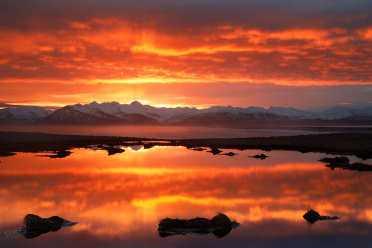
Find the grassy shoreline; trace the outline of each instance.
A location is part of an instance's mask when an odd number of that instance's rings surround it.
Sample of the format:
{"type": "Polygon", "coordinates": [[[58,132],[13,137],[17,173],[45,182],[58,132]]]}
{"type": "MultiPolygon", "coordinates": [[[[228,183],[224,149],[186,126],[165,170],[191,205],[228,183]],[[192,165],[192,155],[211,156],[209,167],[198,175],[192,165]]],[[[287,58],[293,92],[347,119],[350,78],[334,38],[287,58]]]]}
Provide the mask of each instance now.
{"type": "Polygon", "coordinates": [[[304,152],[321,152],[334,154],[355,155],[361,158],[366,159],[372,158],[372,134],[368,133],[344,133],[322,134],[287,136],[262,137],[240,138],[177,139],[154,139],[130,137],[106,136],[94,136],[51,134],[42,133],[20,132],[4,132],[0,131],[0,156],[6,156],[16,152],[27,152],[60,151],[84,147],[95,144],[105,144],[110,146],[119,145],[133,145],[151,141],[151,143],[146,148],[156,145],[167,146],[184,146],[188,148],[205,147],[225,149],[237,149],[241,150],[250,149],[273,150],[290,150],[304,152]],[[170,141],[165,144],[164,141],[170,141]]]}

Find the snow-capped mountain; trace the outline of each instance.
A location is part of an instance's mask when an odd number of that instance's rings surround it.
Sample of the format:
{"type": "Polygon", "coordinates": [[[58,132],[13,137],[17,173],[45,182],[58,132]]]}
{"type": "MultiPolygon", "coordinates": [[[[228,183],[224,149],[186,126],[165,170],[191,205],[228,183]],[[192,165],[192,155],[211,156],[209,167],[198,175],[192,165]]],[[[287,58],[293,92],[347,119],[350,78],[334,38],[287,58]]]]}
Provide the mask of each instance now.
{"type": "Polygon", "coordinates": [[[152,124],[165,122],[168,118],[173,118],[181,120],[197,113],[199,111],[194,108],[158,108],[147,105],[142,105],[139,101],[135,101],[130,104],[120,104],[116,102],[104,103],[91,102],[93,103],[83,105],[79,104],[65,107],[55,111],[52,115],[45,117],[40,121],[49,122],[79,123],[94,122],[114,122],[121,123],[119,122],[134,123],[147,123],[152,124]],[[81,119],[76,117],[79,112],[81,119]]]}
{"type": "Polygon", "coordinates": [[[29,123],[50,115],[53,111],[49,110],[45,110],[44,108],[40,107],[20,107],[18,108],[8,108],[0,109],[0,123],[29,123]]]}
{"type": "Polygon", "coordinates": [[[267,111],[273,114],[275,114],[285,116],[292,119],[316,119],[320,117],[315,113],[307,111],[301,110],[296,109],[291,107],[287,108],[281,107],[271,107],[267,109],[267,111]]]}
{"type": "Polygon", "coordinates": [[[82,104],[69,105],[54,111],[48,110],[38,107],[5,108],[0,110],[0,123],[31,123],[58,124],[62,123],[67,124],[138,124],[157,125],[161,124],[170,125],[210,125],[241,126],[253,124],[267,123],[272,124],[304,122],[312,123],[317,122],[341,121],[358,124],[359,121],[364,124],[372,121],[372,107],[368,107],[361,109],[353,109],[341,106],[337,106],[323,111],[319,113],[301,110],[293,108],[275,107],[266,108],[258,107],[249,107],[245,108],[228,106],[215,106],[204,109],[199,109],[186,107],[170,108],[159,108],[148,105],[144,105],[137,101],[127,104],[121,104],[117,102],[113,102],[82,104]]]}
{"type": "Polygon", "coordinates": [[[348,108],[340,106],[337,106],[329,109],[327,109],[320,113],[319,117],[322,119],[327,120],[341,119],[344,118],[351,116],[355,114],[353,109],[348,108]]]}

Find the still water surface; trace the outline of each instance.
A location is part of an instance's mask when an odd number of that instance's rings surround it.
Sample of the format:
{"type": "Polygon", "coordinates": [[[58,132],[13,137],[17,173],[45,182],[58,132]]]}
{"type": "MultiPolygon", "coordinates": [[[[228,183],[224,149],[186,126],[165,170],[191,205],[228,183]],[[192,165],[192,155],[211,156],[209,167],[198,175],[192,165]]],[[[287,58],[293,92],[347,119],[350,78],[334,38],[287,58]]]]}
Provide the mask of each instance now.
{"type": "Polygon", "coordinates": [[[54,125],[40,126],[36,125],[28,126],[16,126],[0,126],[0,131],[43,132],[41,133],[64,134],[87,135],[96,135],[117,136],[151,138],[159,138],[168,139],[175,138],[179,139],[196,138],[230,138],[253,137],[283,136],[294,135],[319,134],[323,133],[346,132],[372,133],[372,126],[324,126],[302,127],[261,127],[242,129],[234,128],[212,127],[182,126],[149,126],[115,125],[92,125],[88,126],[84,125],[54,125]]]}
{"type": "MultiPolygon", "coordinates": [[[[65,227],[56,232],[50,232],[33,239],[27,239],[22,236],[0,239],[0,247],[185,247],[372,247],[372,173],[340,170],[331,170],[318,160],[327,155],[318,153],[302,153],[286,151],[265,152],[269,157],[262,161],[248,156],[263,153],[257,150],[233,151],[239,154],[232,157],[212,154],[205,151],[195,151],[180,147],[155,147],[145,150],[142,146],[126,147],[124,153],[108,156],[107,150],[73,149],[71,155],[65,158],[52,159],[41,154],[18,153],[17,156],[1,158],[0,169],[0,232],[16,230],[22,226],[22,217],[30,213],[45,217],[56,215],[78,223],[71,227],[65,227]],[[199,217],[211,218],[219,211],[242,224],[220,240],[212,234],[204,235],[189,234],[162,238],[157,232],[157,223],[164,218],[192,218],[199,217]],[[341,216],[339,221],[319,221],[310,226],[302,217],[309,207],[324,215],[341,216]]],[[[356,157],[350,157],[353,162],[360,162],[356,157]]]]}

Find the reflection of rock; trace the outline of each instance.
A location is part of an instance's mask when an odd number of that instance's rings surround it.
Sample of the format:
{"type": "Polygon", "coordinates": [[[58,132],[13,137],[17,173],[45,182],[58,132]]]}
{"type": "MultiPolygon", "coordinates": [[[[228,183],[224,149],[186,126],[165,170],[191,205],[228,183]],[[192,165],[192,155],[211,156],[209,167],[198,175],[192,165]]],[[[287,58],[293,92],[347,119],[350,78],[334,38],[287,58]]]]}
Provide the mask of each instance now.
{"type": "Polygon", "coordinates": [[[334,168],[338,168],[348,170],[367,171],[372,171],[372,165],[361,163],[349,163],[349,159],[346,157],[337,157],[333,158],[324,158],[318,161],[320,161],[325,162],[329,164],[324,165],[334,170],[334,168]]]}
{"type": "Polygon", "coordinates": [[[47,218],[42,218],[33,214],[29,214],[24,217],[24,224],[22,228],[17,230],[13,232],[0,233],[0,238],[11,238],[22,235],[26,238],[29,239],[35,238],[43,234],[50,232],[55,232],[63,227],[68,226],[72,226],[77,224],[77,222],[71,222],[62,218],[58,216],[54,216],[47,218]]]}
{"type": "Polygon", "coordinates": [[[203,151],[207,149],[202,148],[193,148],[190,150],[197,151],[203,151]]]}
{"type": "Polygon", "coordinates": [[[258,155],[250,156],[250,157],[263,160],[264,158],[265,160],[268,156],[264,154],[262,154],[258,155]]]}
{"type": "Polygon", "coordinates": [[[221,154],[223,155],[230,156],[231,157],[237,155],[236,153],[230,152],[228,153],[221,154]]]}
{"type": "Polygon", "coordinates": [[[340,165],[349,164],[349,159],[346,157],[336,157],[332,158],[324,158],[319,160],[319,161],[328,163],[336,165],[340,165]]]}
{"type": "Polygon", "coordinates": [[[73,153],[71,151],[61,150],[54,153],[56,154],[53,155],[41,155],[43,156],[51,158],[64,158],[70,155],[71,154],[73,153]]]}
{"type": "Polygon", "coordinates": [[[156,143],[148,143],[144,144],[144,149],[150,149],[156,146],[157,145],[159,144],[156,143]]]}
{"type": "Polygon", "coordinates": [[[222,151],[217,148],[213,147],[212,146],[210,151],[206,151],[212,153],[214,155],[216,155],[222,152],[222,151]]]}
{"type": "Polygon", "coordinates": [[[119,153],[121,153],[125,152],[125,150],[121,148],[115,147],[103,147],[102,149],[106,150],[107,151],[109,156],[119,153]]]}
{"type": "Polygon", "coordinates": [[[0,151],[0,157],[8,157],[16,155],[15,153],[6,151],[0,151]]]}
{"type": "Polygon", "coordinates": [[[334,216],[335,217],[325,216],[321,216],[318,212],[313,210],[314,209],[310,209],[308,212],[303,215],[303,218],[309,222],[310,224],[314,224],[316,221],[321,220],[335,220],[340,219],[340,217],[334,216]]]}
{"type": "Polygon", "coordinates": [[[231,221],[225,214],[219,213],[210,220],[205,218],[195,218],[187,220],[183,219],[173,219],[167,218],[160,221],[158,225],[158,232],[161,237],[165,237],[175,235],[196,234],[203,235],[213,233],[216,237],[221,238],[229,234],[232,229],[238,227],[240,224],[234,221],[231,221]]]}
{"type": "Polygon", "coordinates": [[[141,143],[141,145],[136,145],[130,146],[130,149],[134,151],[138,151],[142,149],[144,147],[141,143]]]}

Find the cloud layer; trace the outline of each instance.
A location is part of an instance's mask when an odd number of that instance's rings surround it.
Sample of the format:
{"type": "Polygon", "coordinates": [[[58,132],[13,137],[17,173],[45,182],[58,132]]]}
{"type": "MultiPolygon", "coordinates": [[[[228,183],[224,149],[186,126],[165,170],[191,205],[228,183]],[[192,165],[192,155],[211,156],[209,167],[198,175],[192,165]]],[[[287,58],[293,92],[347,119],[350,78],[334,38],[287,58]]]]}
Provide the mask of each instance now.
{"type": "MultiPolygon", "coordinates": [[[[372,3],[368,1],[285,1],[185,1],[118,1],[114,0],[104,1],[24,1],[0,3],[0,81],[1,85],[25,83],[36,85],[42,83],[59,84],[82,85],[129,85],[131,89],[145,83],[169,83],[168,91],[177,92],[171,88],[177,83],[241,83],[249,85],[267,83],[288,86],[372,85],[372,3]]],[[[10,102],[4,94],[0,94],[0,102],[10,102]]],[[[78,101],[89,101],[82,96],[78,101]]],[[[20,102],[14,94],[14,102],[20,102]]],[[[44,102],[53,101],[45,97],[44,102]]],[[[131,99],[123,96],[124,101],[131,99]]],[[[137,99],[143,96],[133,95],[137,99]]]]}

